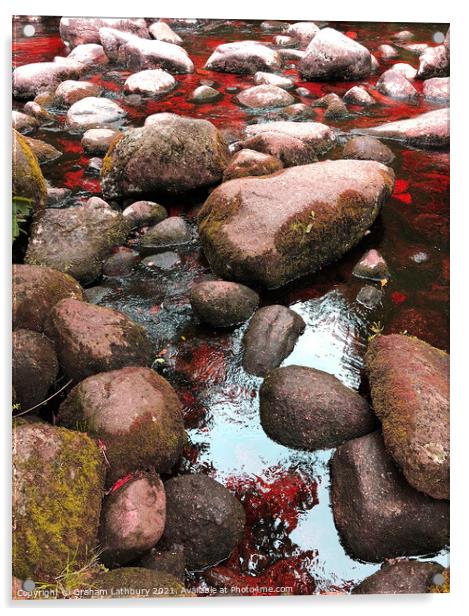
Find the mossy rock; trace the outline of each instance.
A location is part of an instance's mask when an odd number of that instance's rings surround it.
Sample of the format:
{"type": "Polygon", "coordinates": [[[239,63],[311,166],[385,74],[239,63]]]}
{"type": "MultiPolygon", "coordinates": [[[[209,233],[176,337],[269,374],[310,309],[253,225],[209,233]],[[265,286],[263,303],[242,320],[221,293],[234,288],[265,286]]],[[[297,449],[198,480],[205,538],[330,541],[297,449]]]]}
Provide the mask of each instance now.
{"type": "Polygon", "coordinates": [[[96,443],[84,434],[42,423],[30,423],[26,421],[17,421],[13,429],[13,507],[14,511],[13,530],[13,574],[21,579],[31,579],[37,582],[53,582],[68,566],[78,569],[88,563],[97,545],[97,536],[105,474],[105,468],[102,455],[96,443]]]}
{"type": "Polygon", "coordinates": [[[31,199],[32,203],[32,211],[36,212],[45,208],[47,203],[47,189],[45,180],[36,157],[24,137],[15,130],[13,130],[12,159],[12,195],[31,199]]]}
{"type": "Polygon", "coordinates": [[[193,596],[185,591],[184,585],[176,578],[170,574],[154,570],[136,567],[129,567],[127,568],[121,568],[99,574],[93,581],[93,593],[96,598],[108,599],[113,598],[117,599],[130,598],[166,598],[186,596],[193,596]]]}

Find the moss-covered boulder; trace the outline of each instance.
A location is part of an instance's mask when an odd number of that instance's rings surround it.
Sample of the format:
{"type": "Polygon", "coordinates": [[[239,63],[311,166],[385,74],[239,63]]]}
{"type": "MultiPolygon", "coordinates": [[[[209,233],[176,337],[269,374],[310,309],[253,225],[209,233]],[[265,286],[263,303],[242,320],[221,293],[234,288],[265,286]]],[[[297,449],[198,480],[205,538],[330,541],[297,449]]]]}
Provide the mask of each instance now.
{"type": "Polygon", "coordinates": [[[408,482],[415,488],[435,498],[448,499],[450,495],[450,452],[449,355],[416,338],[397,334],[375,337],[370,345],[365,360],[369,379],[374,410],[381,420],[386,448],[403,472],[408,482]]]}
{"type": "Polygon", "coordinates": [[[90,304],[73,299],[64,299],[56,304],[50,314],[45,332],[54,343],[61,366],[70,377],[79,381],[91,375],[128,366],[149,365],[151,357],[151,348],[144,329],[135,323],[127,316],[115,310],[90,304]]]}
{"type": "Polygon", "coordinates": [[[149,368],[139,367],[127,367],[90,376],[75,387],[61,406],[58,417],[59,424],[70,428],[86,430],[90,435],[101,439],[106,448],[106,454],[109,461],[108,481],[110,485],[121,477],[139,469],[154,468],[160,473],[169,472],[181,454],[184,438],[184,428],[181,405],[175,391],[165,379],[149,368]]]}
{"type": "Polygon", "coordinates": [[[77,570],[88,562],[97,545],[97,535],[104,483],[105,468],[102,455],[96,443],[84,434],[40,423],[17,422],[13,430],[13,572],[18,578],[52,582],[68,567],[77,570]]]}
{"type": "Polygon", "coordinates": [[[44,323],[55,304],[62,299],[69,298],[84,300],[84,293],[79,283],[69,275],[48,267],[23,264],[13,265],[13,309],[12,313],[13,329],[22,328],[42,332],[44,328],[44,323]]]}
{"type": "Polygon", "coordinates": [[[122,214],[105,207],[96,208],[84,206],[65,209],[46,209],[33,224],[25,259],[27,264],[46,266],[69,274],[84,284],[92,283],[101,273],[103,261],[110,255],[113,247],[120,245],[126,240],[130,227],[122,214]]]}
{"type": "Polygon", "coordinates": [[[205,254],[215,272],[225,278],[272,288],[279,287],[298,277],[313,273],[326,264],[340,257],[358,242],[375,220],[386,197],[391,193],[394,183],[394,172],[382,164],[372,161],[338,160],[310,164],[286,169],[271,176],[236,179],[222,184],[211,193],[200,212],[198,220],[200,237],[205,254]]]}
{"type": "Polygon", "coordinates": [[[101,173],[103,195],[107,198],[114,198],[153,193],[166,193],[175,194],[202,187],[209,186],[220,181],[229,158],[227,146],[221,134],[215,126],[206,120],[188,118],[169,113],[161,113],[148,117],[144,127],[133,129],[116,139],[110,147],[104,160],[101,173]]]}
{"type": "Polygon", "coordinates": [[[391,561],[385,562],[377,572],[366,578],[359,584],[352,589],[352,594],[407,594],[426,593],[430,592],[433,585],[435,577],[439,574],[443,577],[442,573],[444,570],[442,566],[435,562],[422,562],[415,560],[402,559],[402,560],[391,561]]]}
{"type": "Polygon", "coordinates": [[[33,213],[45,208],[47,201],[47,189],[45,181],[37,159],[24,137],[15,130],[13,130],[12,155],[12,195],[31,199],[32,203],[33,213]]]}
{"type": "Polygon", "coordinates": [[[114,599],[137,598],[168,598],[186,596],[193,596],[185,590],[184,585],[176,578],[170,574],[140,567],[128,567],[116,569],[99,574],[92,582],[92,589],[83,592],[83,598],[114,599]]]}

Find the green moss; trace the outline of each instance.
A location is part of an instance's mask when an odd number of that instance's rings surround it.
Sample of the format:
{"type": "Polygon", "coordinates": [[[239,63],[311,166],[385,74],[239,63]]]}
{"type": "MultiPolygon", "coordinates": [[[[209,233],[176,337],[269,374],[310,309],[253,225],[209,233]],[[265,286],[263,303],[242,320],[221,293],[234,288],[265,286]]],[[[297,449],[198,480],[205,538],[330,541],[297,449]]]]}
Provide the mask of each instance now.
{"type": "Polygon", "coordinates": [[[13,160],[12,189],[13,195],[32,199],[34,212],[44,208],[47,202],[47,189],[45,180],[36,157],[29,146],[24,137],[14,130],[13,133],[13,160]]]}
{"type": "Polygon", "coordinates": [[[101,178],[110,173],[114,166],[113,155],[120,140],[124,137],[124,133],[118,133],[111,142],[109,146],[106,154],[103,161],[100,174],[101,178]]]}
{"type": "Polygon", "coordinates": [[[135,597],[160,598],[180,597],[185,595],[190,596],[190,594],[186,593],[184,585],[176,578],[170,574],[149,569],[134,567],[128,567],[113,570],[106,573],[101,574],[94,579],[93,585],[97,592],[102,591],[102,598],[128,598],[135,597]],[[139,595],[136,591],[140,591],[139,595]]]}

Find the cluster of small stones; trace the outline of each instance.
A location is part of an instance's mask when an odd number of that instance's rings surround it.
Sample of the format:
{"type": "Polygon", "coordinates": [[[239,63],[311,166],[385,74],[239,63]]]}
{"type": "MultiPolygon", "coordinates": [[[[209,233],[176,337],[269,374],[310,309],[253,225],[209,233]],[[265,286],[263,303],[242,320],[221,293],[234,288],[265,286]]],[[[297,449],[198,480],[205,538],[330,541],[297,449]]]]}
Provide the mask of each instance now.
{"type": "MultiPolygon", "coordinates": [[[[185,439],[181,402],[173,386],[151,368],[154,350],[143,328],[123,313],[89,303],[83,287],[107,277],[127,276],[143,256],[146,266],[171,267],[172,252],[194,241],[194,231],[182,217],[170,217],[162,204],[144,199],[152,194],[174,195],[215,187],[198,216],[200,241],[215,275],[191,288],[191,309],[201,325],[223,331],[249,322],[243,338],[243,369],[260,378],[260,418],[267,435],[286,446],[307,451],[337,448],[331,462],[333,515],[344,545],[352,556],[372,563],[403,556],[360,584],[353,592],[428,592],[441,567],[408,559],[444,548],[448,542],[449,454],[448,355],[419,340],[404,336],[377,336],[365,356],[373,406],[330,374],[302,366],[281,367],[306,327],[302,317],[283,305],[260,306],[259,290],[278,287],[341,257],[365,235],[394,186],[393,151],[376,138],[403,141],[417,147],[446,147],[449,141],[447,108],[348,135],[341,160],[316,162],[336,144],[336,132],[323,123],[282,121],[249,127],[232,157],[221,132],[209,122],[163,113],[148,117],[143,128],[122,130],[126,112],[84,76],[95,66],[138,66],[123,86],[127,93],[160,98],[177,87],[177,74],[195,71],[182,39],[164,20],[62,18],[59,32],[71,51],[67,57],[19,67],[13,73],[13,96],[30,101],[12,117],[15,134],[14,195],[33,199],[33,222],[24,264],[14,266],[14,410],[29,411],[14,424],[15,509],[14,574],[17,580],[40,579],[55,585],[74,554],[76,570],[86,567],[91,553],[112,570],[104,574],[93,564],[83,585],[171,588],[174,595],[184,595],[184,572],[209,567],[227,558],[242,538],[245,521],[243,506],[224,486],[200,473],[161,480],[177,466],[185,439]],[[102,195],[73,208],[53,209],[46,206],[69,197],[65,189],[47,187],[40,165],[62,154],[47,144],[23,135],[57,121],[53,112],[65,108],[67,129],[81,134],[84,153],[100,157],[102,195]],[[53,391],[59,370],[72,384],[52,426],[30,411],[53,391]],[[140,237],[136,252],[124,244],[136,233],[140,237]],[[330,204],[339,212],[337,220],[329,219],[330,204]]],[[[374,53],[335,29],[301,21],[273,35],[273,46],[250,40],[219,45],[207,60],[207,70],[252,74],[253,86],[237,94],[238,103],[250,111],[295,107],[294,81],[280,72],[284,61],[296,56],[304,80],[357,81],[380,69],[380,60],[398,57],[401,46],[409,50],[411,33],[397,33],[392,45],[382,45],[374,53]]],[[[376,94],[413,101],[420,96],[411,82],[424,79],[423,97],[448,104],[449,85],[449,35],[443,44],[423,51],[417,68],[399,63],[381,74],[374,89],[355,85],[341,98],[334,92],[309,103],[311,107],[326,107],[325,119],[341,122],[357,109],[379,104],[376,94]]],[[[372,248],[359,260],[352,274],[365,282],[356,301],[372,314],[392,274],[380,253],[372,248]]],[[[195,103],[216,102],[222,94],[203,83],[191,96],[195,103]]],[[[308,97],[303,86],[295,94],[308,97]]]]}

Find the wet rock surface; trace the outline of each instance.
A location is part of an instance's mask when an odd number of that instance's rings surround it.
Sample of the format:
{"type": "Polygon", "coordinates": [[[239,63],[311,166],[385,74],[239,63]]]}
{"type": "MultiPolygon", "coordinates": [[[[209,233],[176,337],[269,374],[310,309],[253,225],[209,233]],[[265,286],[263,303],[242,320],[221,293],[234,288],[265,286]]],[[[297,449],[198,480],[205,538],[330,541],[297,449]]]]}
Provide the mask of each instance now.
{"type": "Polygon", "coordinates": [[[403,594],[428,593],[434,582],[434,577],[443,571],[443,567],[437,563],[433,562],[421,562],[414,560],[408,560],[404,559],[384,563],[379,571],[364,580],[352,589],[352,594],[403,594]]]}
{"type": "Polygon", "coordinates": [[[429,100],[449,104],[450,94],[450,77],[440,77],[442,78],[435,77],[424,81],[423,90],[424,97],[429,100]]]}
{"type": "Polygon", "coordinates": [[[140,567],[123,567],[102,573],[101,573],[93,579],[93,586],[103,592],[104,596],[98,596],[98,598],[110,599],[126,599],[147,598],[151,599],[160,598],[191,596],[191,594],[186,592],[183,584],[175,577],[167,573],[146,568],[140,567]]]}
{"type": "Polygon", "coordinates": [[[260,299],[256,292],[243,285],[225,281],[207,281],[199,283],[192,288],[190,297],[192,309],[201,321],[213,327],[231,327],[239,324],[249,319],[256,309],[260,299]]]}
{"type": "Polygon", "coordinates": [[[67,124],[72,129],[85,131],[92,128],[98,128],[118,124],[125,116],[125,112],[116,102],[103,98],[97,98],[92,96],[88,96],[79,100],[72,105],[67,113],[67,124]]]}
{"type": "Polygon", "coordinates": [[[364,160],[373,160],[388,165],[394,160],[395,156],[392,150],[375,138],[367,136],[357,136],[349,140],[344,147],[342,154],[343,158],[347,159],[364,160]]]}
{"type": "Polygon", "coordinates": [[[271,71],[278,70],[281,65],[280,56],[276,51],[256,41],[239,41],[241,42],[227,43],[218,46],[214,51],[207,61],[205,68],[211,70],[234,73],[255,73],[258,71],[271,71]]]}
{"type": "Polygon", "coordinates": [[[106,153],[110,145],[118,134],[118,131],[103,128],[105,129],[89,129],[84,134],[81,141],[84,151],[90,154],[97,155],[102,155],[106,153]]]}
{"type": "Polygon", "coordinates": [[[363,256],[353,269],[353,275],[360,278],[376,281],[387,280],[390,276],[389,270],[385,260],[379,252],[374,249],[372,249],[363,255],[363,256]]]}
{"type": "Polygon", "coordinates": [[[274,156],[246,148],[236,153],[230,161],[224,172],[223,179],[225,181],[242,177],[250,176],[269,175],[283,168],[282,162],[274,156]]]}
{"type": "Polygon", "coordinates": [[[91,82],[81,81],[67,80],[60,83],[55,92],[54,96],[57,103],[70,106],[82,99],[88,97],[97,97],[102,93],[102,88],[91,82]]]}
{"type": "Polygon", "coordinates": [[[128,206],[123,210],[122,214],[132,228],[150,225],[154,225],[166,219],[168,215],[167,211],[163,206],[151,201],[138,201],[128,206]]]}
{"type": "Polygon", "coordinates": [[[188,224],[180,217],[169,217],[158,223],[146,231],[141,240],[140,247],[146,253],[150,252],[165,251],[172,248],[186,244],[191,241],[192,236],[188,224]]]}
{"type": "Polygon", "coordinates": [[[383,94],[392,98],[411,100],[415,100],[418,96],[418,92],[410,82],[399,72],[389,69],[381,75],[376,85],[377,89],[383,94]]]}
{"type": "Polygon", "coordinates": [[[365,357],[374,409],[382,423],[386,448],[403,472],[408,482],[415,488],[437,499],[449,499],[450,452],[449,447],[449,355],[415,338],[397,335],[376,337],[372,342],[365,357]]]}
{"type": "Polygon", "coordinates": [[[263,84],[265,85],[258,85],[243,91],[237,97],[239,102],[243,105],[252,109],[256,109],[274,107],[283,107],[291,104],[294,102],[294,98],[282,88],[275,85],[263,84]]]}
{"type": "Polygon", "coordinates": [[[12,194],[15,196],[30,199],[33,212],[41,211],[47,203],[47,190],[45,181],[37,159],[24,137],[14,130],[12,144],[13,155],[12,174],[12,194]]]}
{"type": "Polygon", "coordinates": [[[159,69],[141,71],[130,76],[126,81],[124,85],[125,91],[132,94],[135,93],[149,96],[167,93],[176,87],[176,82],[173,76],[169,72],[159,69]]]}
{"type": "Polygon", "coordinates": [[[180,545],[176,545],[170,549],[164,550],[157,547],[153,548],[142,557],[139,561],[139,565],[145,568],[166,573],[167,573],[184,582],[185,578],[185,565],[184,548],[180,545]]]}

